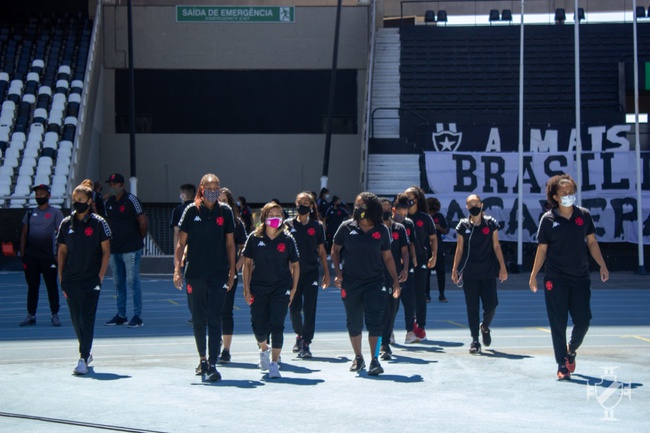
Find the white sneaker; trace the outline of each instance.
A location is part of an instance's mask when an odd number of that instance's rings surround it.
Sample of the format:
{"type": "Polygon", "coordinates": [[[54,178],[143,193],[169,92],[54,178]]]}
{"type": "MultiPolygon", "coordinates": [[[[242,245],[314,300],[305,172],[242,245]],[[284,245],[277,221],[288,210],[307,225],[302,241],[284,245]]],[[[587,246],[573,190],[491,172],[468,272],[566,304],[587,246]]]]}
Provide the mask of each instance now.
{"type": "Polygon", "coordinates": [[[415,333],[411,331],[407,333],[405,339],[405,344],[411,344],[420,342],[420,339],[414,334],[415,333]]]}
{"type": "Polygon", "coordinates": [[[270,347],[265,351],[264,351],[260,349],[259,353],[260,359],[258,366],[262,371],[268,371],[270,362],[271,349],[270,347]]]}
{"type": "Polygon", "coordinates": [[[88,373],[88,369],[86,361],[83,359],[79,359],[79,360],[76,367],[75,368],[74,367],[73,374],[78,375],[84,375],[88,373]]]}
{"type": "Polygon", "coordinates": [[[281,378],[281,375],[279,370],[279,366],[277,362],[271,362],[268,369],[269,373],[269,378],[281,378]]]}

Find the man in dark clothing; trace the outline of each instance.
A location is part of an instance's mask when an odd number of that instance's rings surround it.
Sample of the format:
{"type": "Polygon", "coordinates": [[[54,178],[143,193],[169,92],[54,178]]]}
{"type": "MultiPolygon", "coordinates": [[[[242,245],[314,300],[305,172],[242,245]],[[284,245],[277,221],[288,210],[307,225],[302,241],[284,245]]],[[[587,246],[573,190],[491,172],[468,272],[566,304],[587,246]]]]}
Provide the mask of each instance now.
{"type": "Polygon", "coordinates": [[[113,274],[113,278],[117,293],[117,314],[109,321],[104,324],[108,326],[127,324],[126,308],[127,298],[127,284],[133,293],[134,314],[127,327],[142,327],[143,323],[141,318],[142,310],[142,297],[139,272],[143,241],[146,236],[148,228],[148,221],[142,206],[137,198],[132,194],[124,190],[124,178],[121,174],[113,173],[107,181],[111,195],[105,202],[107,219],[113,236],[111,240],[111,257],[109,263],[113,274]]]}
{"type": "MultiPolygon", "coordinates": [[[[177,205],[172,212],[170,227],[173,231],[173,247],[175,251],[178,241],[180,229],[178,226],[184,211],[187,206],[193,203],[196,193],[196,186],[192,184],[184,184],[180,186],[180,198],[181,204],[177,205]]],[[[191,300],[191,292],[186,291],[187,295],[189,312],[192,313],[191,300]]],[[[181,274],[184,274],[185,255],[184,254],[181,263],[181,274]]],[[[192,319],[190,318],[187,323],[192,326],[192,319]]]]}
{"type": "Polygon", "coordinates": [[[60,321],[58,316],[59,308],[59,298],[57,282],[57,272],[55,250],[56,233],[63,218],[61,211],[49,205],[50,191],[49,186],[40,184],[33,188],[38,206],[33,209],[28,209],[22,221],[23,222],[20,245],[20,254],[22,259],[25,276],[28,287],[28,294],[27,305],[28,315],[20,324],[20,326],[34,325],[36,321],[35,317],[37,309],[41,274],[46,284],[52,317],[51,322],[53,326],[60,326],[60,321]]]}

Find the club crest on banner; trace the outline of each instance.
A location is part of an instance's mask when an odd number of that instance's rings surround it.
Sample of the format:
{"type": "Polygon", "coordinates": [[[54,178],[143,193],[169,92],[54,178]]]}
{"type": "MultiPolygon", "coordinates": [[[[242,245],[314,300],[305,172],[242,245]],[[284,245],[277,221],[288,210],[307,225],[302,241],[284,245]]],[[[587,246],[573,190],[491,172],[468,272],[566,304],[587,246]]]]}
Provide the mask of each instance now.
{"type": "Polygon", "coordinates": [[[453,152],[457,150],[461,143],[462,139],[462,132],[457,132],[457,128],[455,123],[449,123],[446,131],[443,123],[436,123],[436,132],[432,133],[432,138],[433,146],[437,152],[453,152]]]}

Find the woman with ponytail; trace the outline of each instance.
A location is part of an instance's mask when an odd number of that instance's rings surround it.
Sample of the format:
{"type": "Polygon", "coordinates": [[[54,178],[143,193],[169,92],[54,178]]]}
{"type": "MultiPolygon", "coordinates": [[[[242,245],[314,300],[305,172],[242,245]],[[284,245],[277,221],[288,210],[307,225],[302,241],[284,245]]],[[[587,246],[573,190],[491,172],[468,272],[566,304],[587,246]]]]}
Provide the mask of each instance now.
{"type": "Polygon", "coordinates": [[[80,358],[72,373],[82,375],[88,374],[88,366],[92,360],[91,350],[94,336],[94,330],[97,307],[102,284],[110,257],[110,244],[111,232],[108,224],[102,217],[91,212],[93,185],[91,180],[85,180],[72,192],[72,214],[64,219],[60,226],[57,239],[58,249],[58,268],[60,285],[67,301],[73,326],[79,343],[80,358]]]}
{"type": "Polygon", "coordinates": [[[391,249],[391,242],[388,228],[383,223],[383,207],[378,197],[374,193],[364,192],[356,197],[352,219],[343,222],[334,236],[334,243],[331,253],[332,262],[336,273],[335,284],[340,290],[346,313],[347,327],[355,358],[350,368],[351,372],[358,372],[366,367],[362,354],[362,333],[364,321],[368,332],[371,358],[371,362],[368,374],[373,376],[383,373],[383,369],[379,363],[377,346],[379,338],[382,334],[384,312],[388,290],[385,285],[384,269],[388,269],[392,282],[394,298],[400,297],[401,289],[391,249]],[[345,247],[345,261],[341,269],[340,250],[345,247]]]}
{"type": "Polygon", "coordinates": [[[245,298],[250,307],[252,329],[259,346],[259,368],[263,371],[267,371],[270,378],[281,378],[278,362],[283,345],[284,323],[288,308],[291,304],[296,292],[300,275],[300,268],[298,250],[294,239],[283,226],[283,208],[279,205],[271,201],[262,208],[260,219],[261,223],[248,238],[243,252],[244,260],[242,273],[245,298]]]}

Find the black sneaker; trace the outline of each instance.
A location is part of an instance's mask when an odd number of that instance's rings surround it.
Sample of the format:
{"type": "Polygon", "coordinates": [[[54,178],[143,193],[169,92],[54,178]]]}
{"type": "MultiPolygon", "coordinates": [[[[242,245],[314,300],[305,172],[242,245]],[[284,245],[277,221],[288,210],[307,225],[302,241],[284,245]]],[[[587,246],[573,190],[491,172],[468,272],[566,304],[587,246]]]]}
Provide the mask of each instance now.
{"type": "Polygon", "coordinates": [[[355,356],[355,358],[349,370],[349,371],[353,372],[357,372],[363,369],[366,367],[365,362],[362,356],[355,356]]]}
{"type": "Polygon", "coordinates": [[[480,327],[483,345],[487,346],[488,348],[491,344],[491,339],[490,330],[489,328],[485,328],[481,322],[480,327]]]}
{"type": "Polygon", "coordinates": [[[477,341],[473,341],[470,346],[469,353],[472,354],[480,354],[481,352],[481,344],[477,341]]]}
{"type": "Polygon", "coordinates": [[[383,360],[391,360],[392,358],[392,351],[390,347],[391,346],[382,346],[381,350],[380,351],[380,359],[383,360]]]}
{"type": "Polygon", "coordinates": [[[30,326],[36,324],[36,321],[35,316],[28,314],[24,320],[19,323],[19,326],[30,326]]]}
{"type": "Polygon", "coordinates": [[[302,337],[298,336],[296,338],[296,342],[293,347],[292,349],[293,353],[299,353],[302,347],[303,342],[302,337]]]}
{"type": "Polygon", "coordinates": [[[574,353],[568,353],[565,357],[565,366],[570,373],[571,373],[575,372],[576,366],[576,362],[575,360],[577,355],[574,351],[574,353]]]}
{"type": "Polygon", "coordinates": [[[207,371],[205,380],[209,382],[215,382],[221,380],[221,376],[219,372],[217,370],[215,365],[210,365],[207,371]]]}
{"type": "Polygon", "coordinates": [[[571,374],[570,372],[565,365],[560,364],[558,368],[557,375],[558,380],[570,380],[571,378],[571,374]]]}
{"type": "Polygon", "coordinates": [[[231,357],[230,353],[228,349],[223,349],[220,356],[219,355],[218,362],[220,364],[226,364],[231,362],[231,357]]]}
{"type": "Polygon", "coordinates": [[[127,327],[131,328],[140,327],[144,326],[144,324],[140,317],[138,316],[133,316],[131,320],[129,322],[127,326],[127,327]]]}
{"type": "Polygon", "coordinates": [[[206,374],[208,370],[208,364],[207,360],[202,359],[199,364],[195,370],[195,374],[198,376],[201,376],[206,374]]]}
{"type": "Polygon", "coordinates": [[[384,371],[379,362],[377,358],[376,357],[372,359],[369,370],[368,371],[368,375],[372,376],[376,376],[384,372],[384,371]]]}
{"type": "Polygon", "coordinates": [[[302,347],[299,353],[298,352],[298,357],[304,359],[312,358],[312,353],[310,352],[309,345],[303,343],[302,347]]]}
{"type": "Polygon", "coordinates": [[[105,322],[105,326],[111,326],[122,325],[128,322],[127,317],[122,317],[118,315],[120,314],[116,314],[112,319],[107,322],[105,322]]]}
{"type": "Polygon", "coordinates": [[[438,297],[439,302],[443,303],[447,303],[448,301],[444,294],[443,294],[438,297]]]}

